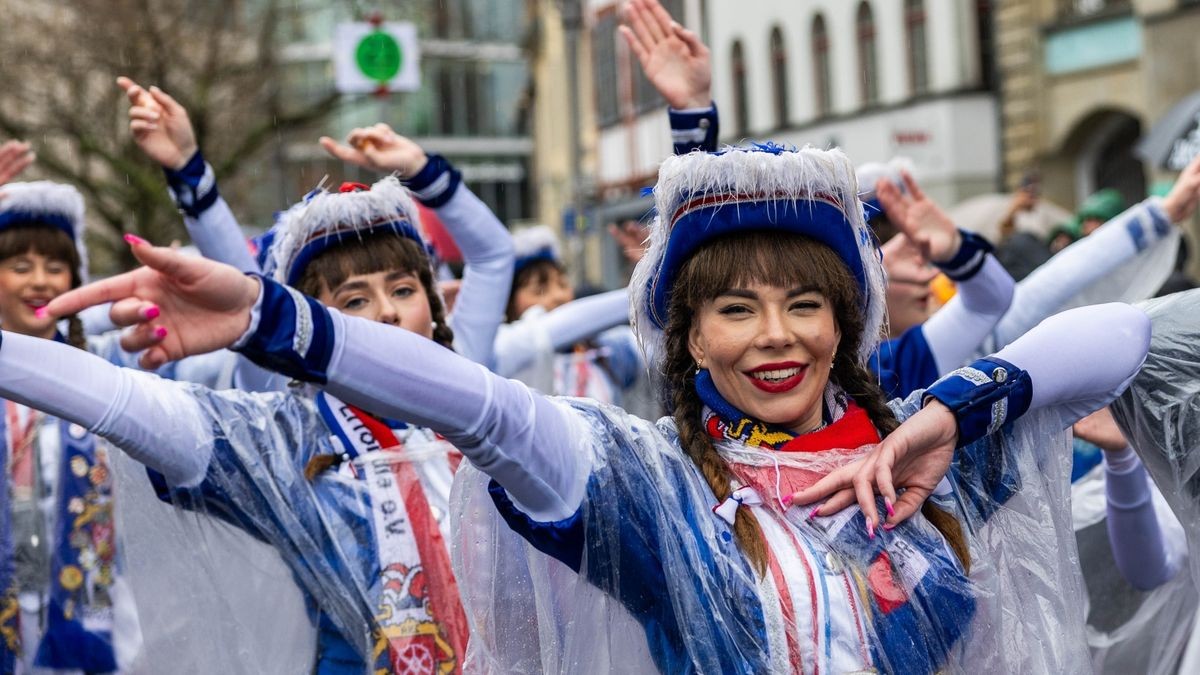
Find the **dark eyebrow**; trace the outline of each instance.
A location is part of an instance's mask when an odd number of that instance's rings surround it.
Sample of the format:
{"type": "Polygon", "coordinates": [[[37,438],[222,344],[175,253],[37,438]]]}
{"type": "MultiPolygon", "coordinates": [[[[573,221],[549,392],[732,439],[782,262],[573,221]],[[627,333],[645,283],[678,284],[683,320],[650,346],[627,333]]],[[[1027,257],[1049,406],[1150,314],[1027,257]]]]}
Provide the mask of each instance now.
{"type": "Polygon", "coordinates": [[[411,272],[405,271],[395,271],[388,274],[385,280],[389,282],[405,278],[410,278],[417,279],[416,275],[411,272]]]}
{"type": "Polygon", "coordinates": [[[822,293],[821,289],[814,284],[807,285],[794,288],[788,292],[787,297],[790,298],[808,293],[822,293]]]}
{"type": "Polygon", "coordinates": [[[757,294],[752,291],[743,289],[727,289],[719,294],[718,297],[727,296],[739,297],[752,300],[756,300],[758,298],[757,294]]]}
{"type": "Polygon", "coordinates": [[[364,281],[351,281],[341,284],[334,292],[335,295],[345,292],[352,291],[358,291],[365,290],[369,285],[364,281]]]}

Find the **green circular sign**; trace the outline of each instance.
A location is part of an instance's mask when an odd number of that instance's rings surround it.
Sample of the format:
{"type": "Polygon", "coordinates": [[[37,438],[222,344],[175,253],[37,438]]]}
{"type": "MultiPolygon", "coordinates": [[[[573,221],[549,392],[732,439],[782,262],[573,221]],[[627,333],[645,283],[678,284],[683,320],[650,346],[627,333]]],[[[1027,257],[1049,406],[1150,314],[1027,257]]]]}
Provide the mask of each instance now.
{"type": "Polygon", "coordinates": [[[399,43],[388,33],[381,31],[376,31],[364,37],[357,46],[355,56],[358,67],[365,76],[376,81],[385,82],[397,75],[400,70],[402,62],[402,52],[399,43]]]}

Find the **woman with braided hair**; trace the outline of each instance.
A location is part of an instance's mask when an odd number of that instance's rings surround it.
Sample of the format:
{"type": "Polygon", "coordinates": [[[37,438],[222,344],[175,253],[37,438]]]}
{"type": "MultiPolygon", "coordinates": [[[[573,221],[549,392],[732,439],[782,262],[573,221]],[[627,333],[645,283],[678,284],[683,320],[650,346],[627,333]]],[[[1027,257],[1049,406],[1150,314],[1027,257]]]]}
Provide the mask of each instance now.
{"type": "MultiPolygon", "coordinates": [[[[672,158],[663,163],[656,189],[658,219],[633,284],[639,337],[661,361],[670,416],[653,424],[587,400],[546,398],[406,331],[342,315],[266,279],[247,277],[229,267],[138,244],[133,251],[148,266],[63,296],[48,308],[56,316],[103,301],[156,304],[162,314],[151,321],[119,316],[134,329],[127,342],[150,365],[231,345],[261,365],[322,387],[331,397],[440,432],[470,460],[455,476],[453,554],[472,637],[467,666],[495,672],[600,672],[655,668],[663,672],[936,672],[949,667],[1026,672],[1086,670],[1063,469],[1067,425],[1116,396],[1144,358],[1149,325],[1143,313],[1120,304],[1086,308],[1050,320],[1000,353],[953,373],[907,399],[886,405],[863,370],[884,322],[882,271],[861,211],[851,163],[839,152],[765,146],[672,158]],[[1096,337],[1087,349],[1063,348],[1062,334],[1084,329],[1096,337]]],[[[128,405],[82,421],[130,446],[128,405]]],[[[2,336],[0,374],[15,351],[54,349],[2,336]]],[[[154,385],[156,397],[174,406],[175,389],[154,385]]],[[[0,375],[0,391],[32,391],[0,375]]]]}

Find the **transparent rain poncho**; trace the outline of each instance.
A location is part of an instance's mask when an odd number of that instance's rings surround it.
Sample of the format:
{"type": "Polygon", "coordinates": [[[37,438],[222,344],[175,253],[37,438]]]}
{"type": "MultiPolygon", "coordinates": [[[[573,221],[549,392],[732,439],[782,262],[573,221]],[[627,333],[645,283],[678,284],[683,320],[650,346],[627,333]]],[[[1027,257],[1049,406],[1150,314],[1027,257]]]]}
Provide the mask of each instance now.
{"type": "MultiPolygon", "coordinates": [[[[345,657],[372,666],[386,645],[379,638],[379,614],[390,609],[397,622],[407,618],[406,607],[431,593],[421,579],[398,579],[381,569],[370,488],[352,474],[407,461],[413,465],[440,530],[445,527],[450,481],[458,451],[421,428],[395,432],[405,442],[404,451],[375,451],[323,472],[311,481],[303,474],[308,461],[317,454],[340,456],[343,452],[310,393],[247,394],[236,390],[213,392],[199,386],[148,380],[145,385],[184,388],[199,406],[179,406],[178,414],[199,417],[212,434],[196,441],[214,446],[204,482],[194,488],[166,488],[158,476],[154,485],[176,505],[159,503],[145,469],[126,456],[119,469],[122,492],[122,522],[135,594],[144,611],[146,650],[139,672],[224,673],[311,673],[317,655],[317,624],[346,638],[345,657]]],[[[444,645],[432,637],[413,648],[442,662],[444,645]]],[[[435,571],[424,570],[429,589],[438,583],[435,571]]]]}
{"type": "MultiPolygon", "coordinates": [[[[514,517],[503,491],[479,471],[463,465],[452,498],[456,529],[452,545],[457,576],[473,632],[466,666],[471,672],[528,673],[680,672],[776,672],[790,669],[776,587],[769,574],[760,578],[731,539],[729,527],[711,512],[717,500],[690,460],[681,452],[669,417],[654,425],[614,409],[577,399],[570,404],[591,430],[574,449],[590,458],[591,475],[576,530],[585,534],[578,570],[538,550],[510,528],[514,517]]],[[[1083,625],[1082,591],[1068,507],[1068,436],[1054,411],[1036,411],[960,452],[936,503],[957,517],[969,541],[971,566],[967,576],[941,536],[922,515],[870,541],[856,506],[822,521],[819,528],[805,522],[808,509],[754,506],[755,518],[777,522],[846,569],[863,615],[870,660],[885,672],[1088,672],[1089,664],[1083,625]]],[[[824,473],[866,450],[813,453],[775,453],[725,442],[720,449],[728,461],[768,472],[782,469],[824,473]]],[[[902,419],[917,411],[922,391],[892,405],[902,419]]],[[[555,549],[558,531],[537,539],[546,550],[555,549]]],[[[564,524],[515,523],[524,529],[562,528],[564,524]]],[[[855,636],[832,635],[834,646],[855,636]]],[[[763,502],[775,502],[778,494],[762,494],[763,502]]]]}

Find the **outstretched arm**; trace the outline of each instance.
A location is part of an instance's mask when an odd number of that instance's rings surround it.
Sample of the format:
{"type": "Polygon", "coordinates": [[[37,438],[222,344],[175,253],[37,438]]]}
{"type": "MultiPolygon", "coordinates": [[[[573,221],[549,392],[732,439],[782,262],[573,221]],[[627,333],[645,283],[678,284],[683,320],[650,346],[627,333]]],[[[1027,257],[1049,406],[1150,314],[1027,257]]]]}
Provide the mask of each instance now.
{"type": "Polygon", "coordinates": [[[185,487],[198,484],[204,476],[212,451],[213,438],[202,409],[182,385],[145,373],[116,366],[87,352],[56,342],[3,331],[0,341],[0,395],[80,425],[118,445],[136,460],[162,473],[172,485],[185,487]]]}
{"type": "Polygon", "coordinates": [[[245,272],[259,271],[235,216],[219,194],[213,170],[200,153],[186,109],[173,98],[155,86],[146,90],[126,76],[117,80],[132,105],[129,111],[130,129],[135,141],[145,154],[163,168],[173,200],[184,215],[186,229],[203,256],[232,265],[245,272]]]}
{"type": "Polygon", "coordinates": [[[538,355],[542,349],[561,350],[629,320],[629,298],[627,289],[619,289],[572,301],[544,314],[525,318],[511,324],[498,334],[496,342],[496,373],[509,378],[527,367],[538,355]]]}
{"type": "Polygon", "coordinates": [[[322,384],[341,399],[375,413],[430,427],[450,439],[471,461],[498,481],[529,516],[542,520],[558,520],[572,515],[582,501],[588,470],[581,447],[591,435],[565,405],[534,393],[522,384],[496,376],[483,367],[409,331],[341,315],[287,287],[268,280],[245,276],[233,268],[134,240],[133,252],[147,266],[59,296],[48,307],[52,315],[68,314],[98,302],[115,301],[116,323],[137,326],[122,339],[126,349],[146,350],[141,360],[145,366],[233,345],[256,362],[292,378],[322,384]],[[134,311],[142,303],[153,303],[162,313],[149,322],[134,311]]]}

